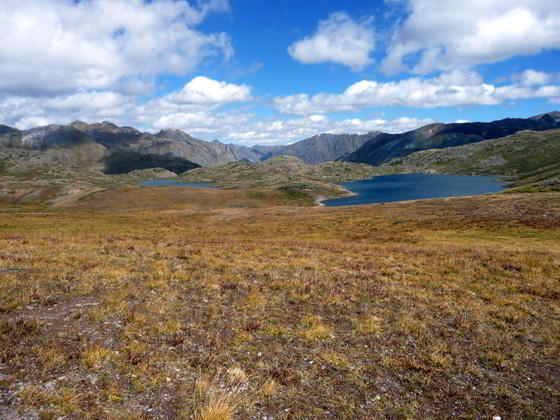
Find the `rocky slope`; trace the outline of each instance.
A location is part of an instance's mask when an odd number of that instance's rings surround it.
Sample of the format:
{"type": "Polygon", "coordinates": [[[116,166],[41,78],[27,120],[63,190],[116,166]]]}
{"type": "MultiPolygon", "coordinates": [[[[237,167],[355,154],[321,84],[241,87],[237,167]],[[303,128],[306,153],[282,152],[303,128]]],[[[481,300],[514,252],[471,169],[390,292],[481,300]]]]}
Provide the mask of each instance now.
{"type": "Polygon", "coordinates": [[[404,157],[418,151],[430,149],[441,149],[493,139],[501,138],[525,130],[542,131],[560,128],[560,113],[554,112],[526,119],[506,119],[485,123],[478,122],[472,123],[432,124],[401,134],[380,134],[368,141],[362,146],[353,152],[343,157],[342,160],[351,162],[366,163],[373,165],[379,165],[387,162],[394,158],[404,157]]]}
{"type": "Polygon", "coordinates": [[[229,145],[224,144],[216,140],[209,142],[197,139],[184,132],[179,130],[168,129],[161,131],[154,136],[158,140],[152,145],[152,149],[158,152],[165,151],[181,157],[189,159],[204,167],[213,166],[245,159],[252,161],[260,161],[261,155],[243,146],[229,145]]]}
{"type": "Polygon", "coordinates": [[[111,153],[108,149],[95,141],[82,132],[70,126],[51,125],[23,131],[15,129],[3,129],[0,135],[0,147],[4,146],[8,148],[39,151],[44,153],[44,159],[53,161],[60,160],[71,166],[93,166],[98,164],[111,153]]]}
{"type": "Polygon", "coordinates": [[[252,148],[252,150],[262,153],[264,159],[276,156],[285,155],[298,157],[306,163],[311,164],[334,161],[356,150],[369,140],[381,134],[378,132],[371,132],[363,135],[353,134],[325,134],[317,135],[290,145],[266,147],[258,146],[252,148]]]}
{"type": "Polygon", "coordinates": [[[128,151],[138,154],[168,156],[190,161],[198,166],[211,166],[239,160],[225,145],[219,142],[208,142],[197,139],[179,130],[164,130],[154,135],[142,132],[130,127],[119,127],[109,122],[105,122],[93,124],[87,124],[77,120],[71,125],[114,152],[128,151]]]}

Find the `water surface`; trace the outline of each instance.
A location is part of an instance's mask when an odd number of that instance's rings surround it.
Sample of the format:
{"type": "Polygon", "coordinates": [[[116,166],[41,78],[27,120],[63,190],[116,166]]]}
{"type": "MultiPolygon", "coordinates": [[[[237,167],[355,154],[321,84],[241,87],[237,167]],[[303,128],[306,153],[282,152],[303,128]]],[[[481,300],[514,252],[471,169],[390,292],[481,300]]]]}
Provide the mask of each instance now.
{"type": "Polygon", "coordinates": [[[143,182],[138,185],[143,186],[168,186],[183,187],[206,188],[221,188],[210,183],[198,183],[178,182],[171,179],[154,179],[156,180],[151,180],[143,182]]]}
{"type": "Polygon", "coordinates": [[[432,198],[437,198],[478,195],[502,191],[506,183],[494,181],[497,177],[477,176],[449,175],[407,174],[403,175],[395,175],[379,176],[366,180],[338,184],[358,195],[343,198],[327,200],[321,203],[327,206],[345,206],[432,198]]]}

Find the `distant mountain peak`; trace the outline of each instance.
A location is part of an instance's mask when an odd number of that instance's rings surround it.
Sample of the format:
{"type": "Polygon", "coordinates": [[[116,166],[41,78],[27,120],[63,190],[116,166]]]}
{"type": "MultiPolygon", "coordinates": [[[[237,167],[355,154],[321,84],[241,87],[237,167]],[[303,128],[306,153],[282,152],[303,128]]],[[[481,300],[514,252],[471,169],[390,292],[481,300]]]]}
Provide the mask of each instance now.
{"type": "Polygon", "coordinates": [[[179,140],[192,139],[193,137],[187,133],[178,129],[163,129],[154,135],[157,136],[155,137],[174,139],[175,140],[179,140]]]}
{"type": "Polygon", "coordinates": [[[530,118],[530,119],[535,120],[544,120],[548,122],[560,123],[560,112],[556,111],[552,111],[547,113],[546,113],[535,116],[530,118]]]}

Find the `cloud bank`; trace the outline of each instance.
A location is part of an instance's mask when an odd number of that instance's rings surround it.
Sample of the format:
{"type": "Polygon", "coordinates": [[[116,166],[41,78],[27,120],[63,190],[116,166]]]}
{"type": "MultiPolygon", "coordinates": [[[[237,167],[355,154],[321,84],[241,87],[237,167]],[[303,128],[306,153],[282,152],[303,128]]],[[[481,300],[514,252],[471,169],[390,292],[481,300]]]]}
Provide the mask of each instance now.
{"type": "Polygon", "coordinates": [[[275,98],[274,105],[281,113],[297,115],[307,115],[317,113],[348,111],[357,111],[371,107],[389,107],[398,106],[428,108],[451,106],[476,105],[495,105],[500,104],[507,100],[537,98],[560,98],[560,85],[534,86],[540,83],[546,83],[549,79],[541,74],[539,83],[533,73],[525,73],[521,78],[533,77],[532,85],[522,84],[516,84],[501,86],[484,83],[480,75],[471,71],[467,72],[455,71],[430,78],[415,77],[395,82],[386,82],[382,83],[369,80],[363,80],[353,84],[340,94],[330,93],[320,93],[312,96],[305,94],[299,94],[279,97],[275,98]]]}
{"type": "Polygon", "coordinates": [[[77,2],[66,0],[3,0],[0,21],[2,40],[0,44],[0,92],[22,95],[62,94],[77,90],[104,89],[119,89],[140,92],[149,90],[151,77],[161,73],[183,75],[191,71],[204,60],[210,57],[231,58],[233,50],[229,36],[224,33],[205,33],[195,28],[211,13],[228,11],[230,6],[227,0],[212,0],[201,2],[198,8],[185,1],[155,0],[148,2],[141,0],[96,0],[77,2]]]}

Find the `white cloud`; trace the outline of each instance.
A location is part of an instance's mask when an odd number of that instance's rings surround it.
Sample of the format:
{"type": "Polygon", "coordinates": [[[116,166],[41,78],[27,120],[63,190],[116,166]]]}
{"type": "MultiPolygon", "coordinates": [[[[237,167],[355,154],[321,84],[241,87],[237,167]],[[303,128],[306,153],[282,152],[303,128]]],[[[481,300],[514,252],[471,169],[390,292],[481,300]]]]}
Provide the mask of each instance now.
{"type": "Polygon", "coordinates": [[[177,103],[203,105],[208,105],[223,104],[237,102],[245,102],[251,100],[251,87],[244,85],[238,85],[210,79],[202,76],[198,76],[185,85],[182,90],[177,93],[170,95],[164,99],[177,103]]]}
{"type": "Polygon", "coordinates": [[[346,65],[356,71],[360,71],[372,62],[370,55],[375,45],[375,36],[371,19],[367,19],[360,22],[356,22],[344,12],[330,14],[328,19],[319,22],[318,28],[314,34],[296,42],[289,47],[288,52],[295,60],[307,64],[330,62],[346,65]]]}
{"type": "Polygon", "coordinates": [[[195,28],[209,13],[229,10],[228,0],[213,0],[201,2],[199,7],[194,7],[186,1],[158,0],[147,2],[140,0],[93,0],[77,2],[66,0],[3,0],[0,21],[2,40],[0,44],[0,92],[25,95],[33,95],[71,92],[77,89],[119,89],[124,79],[127,88],[138,91],[140,81],[146,83],[146,78],[164,72],[181,75],[190,72],[201,62],[211,56],[232,57],[233,51],[229,37],[224,33],[205,33],[195,28]]]}
{"type": "Polygon", "coordinates": [[[153,121],[152,126],[155,129],[159,129],[174,128],[199,135],[205,135],[222,136],[230,130],[238,130],[242,126],[246,126],[254,116],[251,114],[241,114],[229,112],[223,112],[219,113],[204,111],[199,111],[195,112],[186,112],[164,115],[153,121]]]}
{"type": "Polygon", "coordinates": [[[530,69],[523,72],[514,74],[511,79],[525,86],[529,86],[544,85],[554,81],[560,81],[560,74],[555,74],[538,71],[530,69]]]}
{"type": "Polygon", "coordinates": [[[244,85],[237,85],[202,77],[196,77],[184,86],[180,91],[146,102],[137,100],[134,96],[127,95],[114,91],[79,91],[75,93],[63,94],[46,97],[0,95],[0,121],[23,129],[36,126],[37,122],[65,124],[76,119],[92,121],[113,120],[118,123],[130,125],[136,124],[145,128],[171,128],[188,126],[201,132],[209,130],[211,124],[220,127],[228,120],[220,113],[215,111],[218,107],[229,103],[251,101],[251,87],[244,85]],[[210,119],[209,111],[217,112],[210,119]]]}
{"type": "Polygon", "coordinates": [[[380,131],[390,133],[396,133],[408,131],[433,122],[431,119],[418,119],[405,117],[389,120],[379,118],[373,119],[363,119],[357,118],[337,120],[331,120],[324,116],[320,119],[311,116],[300,118],[255,122],[243,130],[241,126],[224,138],[240,144],[252,145],[257,144],[281,144],[292,143],[310,137],[319,133],[327,133],[340,134],[344,133],[357,134],[362,134],[374,131],[380,131]]]}
{"type": "Polygon", "coordinates": [[[133,114],[137,105],[132,98],[123,95],[117,92],[103,91],[105,92],[81,92],[48,98],[40,97],[0,96],[0,120],[7,124],[12,125],[20,129],[25,129],[48,124],[66,124],[75,119],[81,119],[95,121],[111,119],[124,122],[125,118],[133,114]]]}
{"type": "Polygon", "coordinates": [[[508,99],[535,98],[547,98],[559,96],[558,91],[560,86],[550,85],[534,89],[530,87],[516,84],[498,87],[484,82],[478,73],[456,71],[431,78],[415,77],[395,82],[380,83],[375,81],[363,80],[350,86],[342,94],[322,93],[311,96],[304,94],[298,94],[281,97],[277,97],[274,102],[275,108],[286,114],[303,115],[343,111],[356,111],[370,107],[381,106],[403,106],[429,108],[433,107],[471,105],[497,105],[508,99]]]}
{"type": "Polygon", "coordinates": [[[393,36],[387,57],[383,60],[382,68],[385,73],[392,74],[410,70],[407,62],[412,60],[412,71],[418,73],[429,73],[436,70],[447,71],[455,69],[466,69],[480,64],[497,62],[518,55],[534,55],[546,49],[560,48],[560,9],[556,0],[474,0],[459,2],[455,0],[409,0],[410,14],[396,31],[393,36]]]}

